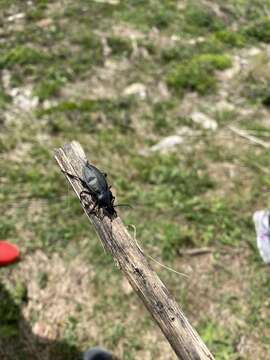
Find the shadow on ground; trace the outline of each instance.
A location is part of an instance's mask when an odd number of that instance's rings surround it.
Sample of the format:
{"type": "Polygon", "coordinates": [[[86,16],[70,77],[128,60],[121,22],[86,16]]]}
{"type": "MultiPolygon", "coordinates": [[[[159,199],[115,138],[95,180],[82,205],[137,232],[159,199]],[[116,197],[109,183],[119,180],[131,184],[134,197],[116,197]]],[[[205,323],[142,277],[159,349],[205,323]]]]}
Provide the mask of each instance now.
{"type": "Polygon", "coordinates": [[[61,341],[53,341],[34,335],[30,326],[24,318],[22,314],[20,305],[16,304],[7,290],[0,282],[0,356],[1,360],[71,360],[77,360],[82,359],[82,353],[75,347],[61,341]]]}

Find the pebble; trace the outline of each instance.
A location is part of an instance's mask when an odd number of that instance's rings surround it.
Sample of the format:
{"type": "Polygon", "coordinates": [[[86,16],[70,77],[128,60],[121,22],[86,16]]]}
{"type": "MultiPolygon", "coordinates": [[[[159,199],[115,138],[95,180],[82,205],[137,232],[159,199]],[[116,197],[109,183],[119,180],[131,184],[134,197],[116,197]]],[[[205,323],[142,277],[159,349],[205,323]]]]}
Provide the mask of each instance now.
{"type": "Polygon", "coordinates": [[[173,135],[164,138],[159,142],[150,148],[151,151],[156,152],[154,151],[166,152],[170,149],[171,149],[177,145],[182,144],[184,140],[184,139],[182,136],[178,135],[173,135]]]}
{"type": "Polygon", "coordinates": [[[123,95],[128,96],[132,95],[136,95],[140,97],[141,99],[145,99],[147,95],[147,90],[145,85],[141,83],[133,83],[124,89],[123,95]]]}
{"type": "Polygon", "coordinates": [[[205,129],[214,131],[217,130],[218,126],[217,122],[213,119],[212,119],[205,114],[201,112],[196,112],[198,111],[191,113],[191,118],[194,123],[198,124],[203,128],[205,129]]]}

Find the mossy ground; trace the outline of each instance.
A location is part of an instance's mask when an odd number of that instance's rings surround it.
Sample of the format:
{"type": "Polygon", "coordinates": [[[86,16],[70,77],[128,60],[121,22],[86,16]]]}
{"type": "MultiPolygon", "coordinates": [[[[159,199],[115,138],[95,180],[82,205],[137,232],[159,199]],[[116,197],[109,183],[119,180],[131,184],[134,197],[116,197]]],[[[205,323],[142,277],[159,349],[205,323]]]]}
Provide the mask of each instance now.
{"type": "Polygon", "coordinates": [[[156,1],[96,2],[39,0],[25,2],[15,1],[0,1],[1,42],[0,47],[0,104],[1,208],[0,239],[6,239],[19,245],[22,252],[22,262],[9,268],[1,268],[0,309],[0,336],[3,340],[4,358],[42,358],[73,359],[89,346],[101,345],[110,349],[123,359],[175,359],[173,353],[137,297],[132,292],[109,256],[105,252],[53,159],[53,149],[73,139],[81,142],[90,161],[108,173],[119,203],[131,203],[133,208],[119,210],[126,225],[135,225],[137,238],[146,253],[179,271],[190,275],[187,280],[153,264],[217,359],[265,360],[270,352],[269,317],[269,269],[262,265],[256,247],[252,215],[255,210],[269,206],[269,150],[237,136],[227,126],[234,125],[267,142],[270,134],[269,111],[269,1],[156,1]],[[164,137],[176,134],[183,128],[190,129],[183,142],[168,153],[151,152],[150,148],[164,137]],[[192,120],[193,111],[200,111],[216,121],[218,126],[216,131],[206,130],[192,120]],[[211,253],[194,257],[180,256],[181,248],[210,247],[211,253]],[[130,86],[138,83],[146,91],[130,94],[130,86]],[[17,340],[17,347],[9,346],[17,340]]]}

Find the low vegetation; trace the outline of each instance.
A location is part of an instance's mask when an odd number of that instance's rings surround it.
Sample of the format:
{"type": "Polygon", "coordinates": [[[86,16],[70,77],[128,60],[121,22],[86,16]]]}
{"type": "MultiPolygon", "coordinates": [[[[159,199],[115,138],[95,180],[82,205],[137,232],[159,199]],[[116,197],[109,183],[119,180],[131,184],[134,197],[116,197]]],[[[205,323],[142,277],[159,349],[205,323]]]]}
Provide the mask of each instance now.
{"type": "Polygon", "coordinates": [[[7,359],[52,358],[63,360],[79,358],[81,352],[91,346],[101,345],[110,349],[122,359],[174,359],[172,351],[101,245],[53,159],[53,149],[75,139],[82,144],[90,161],[106,172],[118,202],[131,204],[133,208],[122,208],[118,211],[132,233],[136,226],[136,239],[147,254],[178,271],[189,274],[188,281],[152,263],[218,360],[265,360],[270,352],[268,267],[263,266],[257,250],[252,214],[255,210],[269,206],[269,150],[233,133],[228,126],[236,126],[261,140],[269,143],[269,62],[268,56],[270,4],[268,0],[226,1],[125,1],[61,1],[38,0],[29,2],[0,0],[1,41],[0,50],[0,102],[1,210],[0,239],[6,239],[20,246],[22,254],[21,263],[1,269],[0,302],[0,347],[7,359]],[[156,151],[154,146],[169,136],[177,136],[178,144],[170,149],[156,151]],[[208,252],[199,256],[186,256],[188,250],[206,247],[208,252]],[[195,121],[198,114],[212,123],[195,121]]]}

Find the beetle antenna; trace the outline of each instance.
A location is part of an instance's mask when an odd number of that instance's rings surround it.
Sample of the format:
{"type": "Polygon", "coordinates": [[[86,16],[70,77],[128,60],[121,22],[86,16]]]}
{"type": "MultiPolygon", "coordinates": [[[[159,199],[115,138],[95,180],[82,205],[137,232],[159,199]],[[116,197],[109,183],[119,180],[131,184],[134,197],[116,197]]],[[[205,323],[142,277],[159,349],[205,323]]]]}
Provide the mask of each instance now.
{"type": "Polygon", "coordinates": [[[123,206],[126,207],[133,208],[131,205],[127,204],[116,204],[118,205],[114,205],[114,207],[119,207],[123,206]]]}

